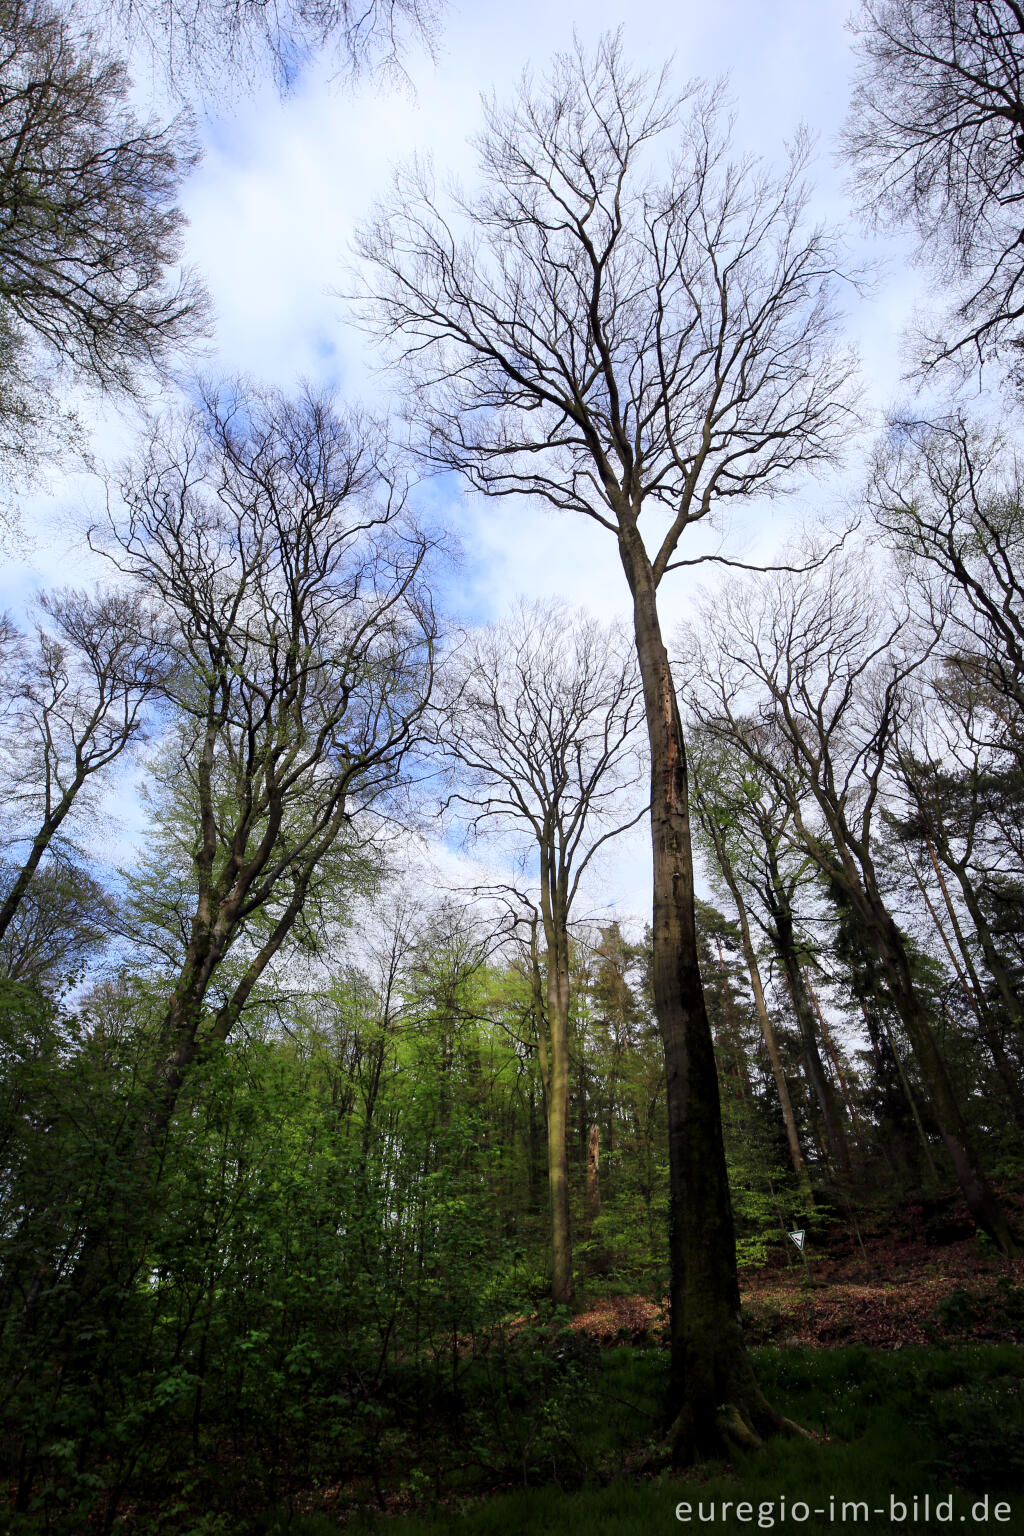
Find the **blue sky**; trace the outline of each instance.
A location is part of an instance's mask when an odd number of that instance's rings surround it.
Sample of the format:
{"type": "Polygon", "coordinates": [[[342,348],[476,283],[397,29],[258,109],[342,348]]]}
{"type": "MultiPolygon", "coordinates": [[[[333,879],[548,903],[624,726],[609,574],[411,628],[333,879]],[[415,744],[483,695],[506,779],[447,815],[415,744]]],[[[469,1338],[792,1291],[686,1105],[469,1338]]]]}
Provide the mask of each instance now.
{"type": "MultiPolygon", "coordinates": [[[[853,59],[843,0],[631,0],[519,0],[513,5],[451,6],[443,18],[436,63],[414,51],[407,60],[411,90],[331,84],[315,70],[282,102],[267,84],[223,113],[208,105],[203,120],[204,158],[183,191],[188,218],[187,259],[203,273],[216,307],[217,328],[205,367],[214,372],[244,372],[285,387],[303,375],[333,386],[346,396],[386,407],[389,390],[336,291],[345,283],[353,230],[388,183],[393,165],[415,153],[432,155],[438,168],[472,179],[470,137],[480,124],[480,92],[509,96],[525,66],[541,74],[552,53],[622,24],[626,57],[656,72],[672,55],[674,79],[729,77],[737,146],[775,161],[802,122],[817,135],[814,214],[831,221],[849,220],[841,170],[834,161],[835,136],[846,112],[853,59]]],[[[466,500],[450,478],[423,491],[435,511],[446,512],[461,538],[465,557],[451,595],[465,621],[496,617],[514,597],[561,597],[606,617],[626,611],[621,570],[607,534],[592,524],[529,506],[466,500]]],[[[850,225],[855,257],[884,263],[870,299],[848,292],[847,332],[862,354],[868,401],[876,413],[908,393],[900,381],[899,327],[925,293],[899,242],[864,241],[850,225]]],[[[66,516],[97,495],[97,484],[82,475],[23,501],[24,519],[36,541],[29,558],[0,573],[0,603],[16,606],[39,583],[82,582],[90,568],[66,516]]],[[[838,502],[856,478],[856,465],[831,483],[811,485],[787,503],[734,518],[733,548],[745,557],[772,552],[802,514],[838,502]]],[[[649,878],[642,836],[608,858],[588,897],[592,906],[612,898],[628,911],[644,912],[649,878]]],[[[114,455],[130,441],[130,427],[106,404],[96,417],[96,451],[114,455]]],[[[665,593],[666,631],[687,608],[687,572],[665,593]]],[[[718,542],[700,530],[696,541],[718,542]]]]}
{"type": "MultiPolygon", "coordinates": [[[[186,191],[191,253],[211,288],[218,313],[217,364],[281,382],[308,374],[353,395],[386,403],[387,387],[337,290],[349,280],[352,231],[386,188],[395,164],[415,154],[430,154],[438,169],[473,179],[473,155],[467,143],[480,124],[480,92],[510,95],[524,67],[541,73],[553,52],[622,24],[626,54],[654,72],[672,55],[674,78],[729,76],[737,145],[776,161],[801,122],[817,134],[814,216],[837,222],[848,218],[842,171],[834,161],[834,139],[846,112],[852,56],[846,5],[825,0],[682,0],[674,5],[640,0],[626,8],[609,0],[525,0],[513,6],[486,4],[447,10],[436,65],[421,54],[408,59],[413,91],[335,87],[314,75],[283,103],[267,87],[228,118],[207,124],[207,156],[186,191]]],[[[465,617],[483,618],[520,592],[531,597],[560,596],[605,612],[624,611],[621,573],[601,531],[535,508],[475,502],[451,509],[465,546],[465,617]]],[[[870,302],[847,290],[849,334],[861,349],[872,404],[880,410],[901,393],[898,328],[918,298],[919,278],[898,246],[854,239],[855,259],[890,258],[870,302]]],[[[804,501],[828,500],[833,493],[817,484],[767,520],[758,513],[735,533],[770,548],[804,501]]]]}

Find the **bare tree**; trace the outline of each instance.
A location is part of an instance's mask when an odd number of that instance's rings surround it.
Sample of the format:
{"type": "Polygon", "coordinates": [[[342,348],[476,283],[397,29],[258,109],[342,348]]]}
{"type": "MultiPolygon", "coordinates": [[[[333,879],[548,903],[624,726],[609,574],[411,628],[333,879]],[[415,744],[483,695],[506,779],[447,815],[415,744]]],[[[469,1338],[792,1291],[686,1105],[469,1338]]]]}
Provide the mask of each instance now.
{"type": "Polygon", "coordinates": [[[919,619],[935,635],[948,672],[967,683],[977,705],[976,719],[989,721],[987,747],[999,756],[1009,754],[1024,770],[1024,474],[1016,456],[998,437],[985,433],[961,414],[936,422],[894,422],[876,458],[869,496],[870,507],[914,593],[919,619]]]}
{"type": "Polygon", "coordinates": [[[238,82],[252,82],[269,71],[281,92],[290,90],[303,70],[321,54],[326,54],[337,73],[349,78],[369,72],[402,78],[405,51],[412,40],[433,46],[444,0],[285,0],[270,7],[261,0],[150,0],[119,0],[104,14],[89,0],[98,17],[148,52],[158,73],[179,93],[221,94],[238,82]]]}
{"type": "Polygon", "coordinates": [[[996,934],[992,906],[1016,905],[1019,927],[1019,893],[1024,864],[1019,807],[1024,771],[1024,487],[1015,454],[961,413],[938,422],[894,422],[876,457],[869,498],[876,523],[895,555],[923,630],[934,637],[935,659],[918,687],[918,707],[900,724],[899,772],[906,798],[901,833],[920,846],[927,883],[935,885],[966,974],[967,994],[1012,1101],[1020,1108],[1021,1084],[1002,1037],[1008,1027],[1011,1056],[1024,1042],[1024,1007],[1020,987],[996,934]],[[950,875],[996,991],[991,1007],[987,1001],[945,880],[950,875]]]}
{"type": "Polygon", "coordinates": [[[780,1421],[758,1391],[740,1333],[734,1239],[713,1050],[698,969],[684,746],[657,602],[659,584],[682,563],[678,544],[689,526],[710,516],[722,499],[781,491],[799,468],[830,462],[849,423],[850,360],[834,350],[830,285],[838,254],[829,236],[803,230],[802,153],[776,178],[755,162],[729,163],[713,94],[694,88],[681,98],[625,66],[617,38],[605,38],[592,60],[581,51],[557,58],[543,88],[525,81],[512,107],[488,106],[480,150],[483,185],[441,203],[424,168],[400,174],[394,197],[361,237],[372,275],[369,322],[404,354],[425,452],[492,496],[529,494],[594,520],[614,538],[631,598],[649,734],[654,865],[653,988],[667,1062],[671,1187],[673,1453],[681,1460],[778,1429],[780,1421]],[[674,130],[670,161],[659,180],[651,160],[658,137],[674,130]]]}
{"type": "Polygon", "coordinates": [[[244,958],[202,1035],[206,1044],[226,1039],[264,972],[290,936],[323,864],[350,833],[354,817],[395,786],[429,693],[435,624],[422,576],[431,541],[404,516],[404,489],[389,468],[382,431],[358,415],[339,415],[329,400],[307,392],[295,401],[238,387],[208,396],[191,414],[154,421],[145,451],[125,468],[107,524],[91,534],[130,579],[172,618],[175,662],[166,690],[177,721],[178,774],[191,851],[193,903],[184,952],[161,1027],[159,1077],[143,1142],[151,1146],[166,1130],[196,1050],[208,990],[235,945],[244,958]]]}
{"type": "Polygon", "coordinates": [[[898,725],[896,742],[897,796],[886,817],[907,849],[911,875],[927,907],[935,929],[957,975],[1018,1121],[1024,1124],[1024,1085],[1018,1061],[1024,1048],[1024,995],[1014,966],[998,936],[993,907],[1013,904],[1019,921],[1022,862],[1000,825],[1004,804],[1012,819],[1019,822],[1020,779],[1008,780],[979,745],[962,709],[950,710],[949,689],[940,685],[939,694],[924,681],[917,704],[898,725]],[[980,958],[994,985],[994,996],[984,984],[975,962],[980,958]]]}
{"type": "Polygon", "coordinates": [[[143,737],[148,707],[162,679],[164,659],[162,629],[150,603],[136,594],[117,591],[93,594],[69,590],[41,596],[34,636],[20,638],[6,673],[0,754],[7,782],[5,813],[8,846],[27,843],[28,852],[7,883],[0,909],[0,941],[7,933],[46,855],[67,830],[68,819],[81,803],[82,793],[143,737]]]}
{"type": "Polygon", "coordinates": [[[1024,9],[1018,0],[863,0],[854,28],[859,38],[860,68],[844,142],[862,207],[875,223],[908,224],[919,234],[921,258],[955,289],[953,308],[924,340],[923,366],[954,362],[965,368],[1002,354],[1018,358],[1024,302],[1024,262],[1020,241],[1024,208],[1024,9]]]}
{"type": "Polygon", "coordinates": [[[552,1257],[552,1297],[566,1304],[574,1295],[566,1142],[568,1102],[570,989],[569,921],[582,876],[600,849],[647,812],[629,815],[624,801],[642,773],[634,740],[644,718],[639,680],[630,644],[614,631],[556,606],[521,605],[506,622],[472,633],[443,669],[438,731],[441,750],[456,762],[456,787],[450,797],[477,833],[493,827],[529,839],[538,863],[539,906],[546,950],[546,1009],[538,1010],[538,1052],[546,1114],[552,1257]]]}
{"type": "Polygon", "coordinates": [[[187,122],[140,122],[127,103],[130,83],[123,62],[98,48],[94,37],[46,0],[5,0],[0,9],[0,449],[22,458],[33,446],[38,419],[55,411],[54,383],[83,382],[108,390],[135,390],[141,371],[164,368],[181,347],[191,345],[208,325],[208,305],[195,277],[174,270],[180,255],[183,218],[174,197],[196,154],[187,122]]]}
{"type": "Polygon", "coordinates": [[[906,680],[921,663],[915,648],[901,645],[906,618],[866,598],[858,579],[852,551],[807,578],[782,574],[748,583],[702,609],[700,660],[693,667],[688,695],[707,726],[744,751],[771,778],[788,801],[799,842],[820,866],[833,896],[880,969],[918,1061],[950,1159],[973,1218],[1008,1254],[1016,1250],[1005,1216],[983,1172],[959,1102],[917,986],[909,946],[889,908],[876,859],[877,815],[895,750],[895,724],[904,707],[906,680]]]}

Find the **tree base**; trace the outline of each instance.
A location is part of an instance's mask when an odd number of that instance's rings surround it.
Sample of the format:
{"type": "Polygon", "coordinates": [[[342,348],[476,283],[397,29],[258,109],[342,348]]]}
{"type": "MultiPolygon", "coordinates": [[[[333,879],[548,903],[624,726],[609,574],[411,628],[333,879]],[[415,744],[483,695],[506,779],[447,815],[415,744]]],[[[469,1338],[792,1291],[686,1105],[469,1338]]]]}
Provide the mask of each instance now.
{"type": "Polygon", "coordinates": [[[733,1401],[720,1406],[711,1415],[700,1415],[702,1422],[698,1425],[698,1416],[691,1405],[684,1406],[670,1426],[666,1436],[668,1464],[677,1469],[690,1466],[702,1461],[730,1459],[737,1454],[761,1450],[769,1438],[780,1436],[814,1439],[814,1435],[772,1409],[764,1398],[747,1406],[733,1401]]]}

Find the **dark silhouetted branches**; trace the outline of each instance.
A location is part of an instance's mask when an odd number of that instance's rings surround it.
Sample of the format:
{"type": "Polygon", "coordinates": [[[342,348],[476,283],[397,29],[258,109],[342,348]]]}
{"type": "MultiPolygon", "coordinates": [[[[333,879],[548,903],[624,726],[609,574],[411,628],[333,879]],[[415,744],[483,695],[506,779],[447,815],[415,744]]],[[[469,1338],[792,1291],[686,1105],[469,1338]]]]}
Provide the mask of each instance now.
{"type": "Polygon", "coordinates": [[[1020,239],[1024,209],[1024,10],[1016,0],[864,0],[853,26],[859,41],[860,67],[844,143],[863,210],[875,221],[910,225],[919,236],[921,257],[952,288],[952,306],[923,340],[922,360],[927,369],[950,361],[964,370],[1000,355],[1017,368],[1024,303],[1024,267],[1020,239]]]}
{"type": "Polygon", "coordinates": [[[182,215],[174,202],[182,179],[194,162],[195,151],[183,118],[167,126],[139,121],[127,104],[129,84],[124,65],[45,0],[9,0],[0,14],[0,309],[10,368],[34,357],[36,345],[68,377],[119,390],[135,388],[140,369],[164,368],[181,347],[194,341],[207,322],[205,300],[195,278],[173,273],[181,248],[182,215]]]}
{"type": "Polygon", "coordinates": [[[119,29],[125,30],[131,42],[149,52],[156,69],[178,93],[224,94],[269,73],[282,93],[293,87],[302,73],[324,56],[337,75],[350,79],[369,73],[402,79],[409,45],[417,41],[432,49],[445,0],[289,0],[274,6],[255,0],[121,0],[111,9],[119,29]]]}
{"type": "Polygon", "coordinates": [[[20,867],[6,885],[0,911],[0,936],[2,940],[54,840],[66,833],[68,820],[86,790],[143,737],[148,710],[165,674],[164,630],[151,602],[135,593],[113,590],[93,594],[69,590],[41,596],[34,633],[16,642],[4,680],[5,707],[0,727],[0,744],[6,773],[5,838],[9,846],[28,845],[20,867]]]}

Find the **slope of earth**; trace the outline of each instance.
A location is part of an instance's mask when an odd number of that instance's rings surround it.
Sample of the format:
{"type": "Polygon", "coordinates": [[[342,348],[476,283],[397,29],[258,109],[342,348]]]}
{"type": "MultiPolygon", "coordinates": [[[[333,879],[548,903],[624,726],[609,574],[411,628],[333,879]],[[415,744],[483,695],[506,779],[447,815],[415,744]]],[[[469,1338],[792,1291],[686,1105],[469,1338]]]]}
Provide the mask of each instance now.
{"type": "MultiPolygon", "coordinates": [[[[750,1342],[833,1348],[859,1343],[881,1348],[972,1342],[1024,1344],[1024,1261],[1007,1261],[973,1233],[968,1217],[950,1201],[938,1201],[901,1211],[899,1228],[884,1216],[851,1231],[836,1223],[808,1236],[804,1262],[794,1247],[790,1253],[779,1247],[764,1266],[740,1272],[745,1325],[750,1342]]],[[[660,1340],[665,1324],[664,1309],[656,1302],[639,1295],[596,1298],[574,1317],[572,1325],[606,1344],[660,1340]]]]}

